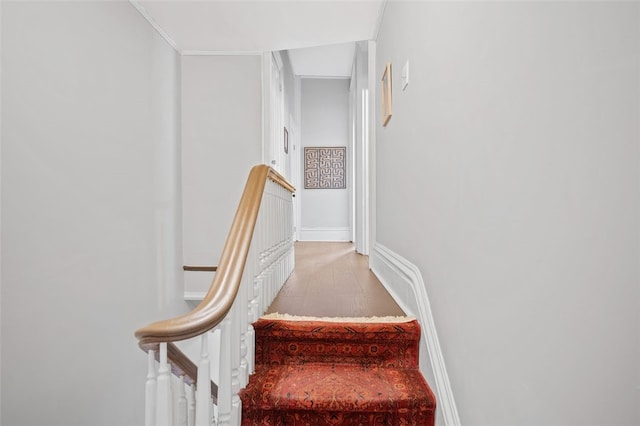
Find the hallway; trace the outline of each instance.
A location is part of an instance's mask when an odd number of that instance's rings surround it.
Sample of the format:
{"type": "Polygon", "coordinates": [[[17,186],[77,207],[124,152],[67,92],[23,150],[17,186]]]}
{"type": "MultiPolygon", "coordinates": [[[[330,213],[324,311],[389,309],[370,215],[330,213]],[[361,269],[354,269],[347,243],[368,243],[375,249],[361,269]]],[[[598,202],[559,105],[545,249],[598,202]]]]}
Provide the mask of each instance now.
{"type": "Polygon", "coordinates": [[[404,316],[404,313],[368,267],[368,257],[356,253],[352,243],[342,242],[295,242],[295,269],[269,308],[266,313],[283,313],[302,316],[329,317],[343,317],[404,316]]]}

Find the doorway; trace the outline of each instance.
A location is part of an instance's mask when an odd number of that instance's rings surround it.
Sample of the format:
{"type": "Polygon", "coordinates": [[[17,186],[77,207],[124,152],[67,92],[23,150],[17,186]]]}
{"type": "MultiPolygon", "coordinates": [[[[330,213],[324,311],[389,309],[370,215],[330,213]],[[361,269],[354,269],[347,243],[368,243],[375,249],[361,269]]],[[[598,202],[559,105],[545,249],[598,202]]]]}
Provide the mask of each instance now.
{"type": "MultiPolygon", "coordinates": [[[[371,47],[373,42],[350,43],[351,52],[347,55],[347,66],[336,74],[336,68],[326,69],[333,62],[326,53],[334,47],[344,49],[345,45],[290,50],[278,53],[282,63],[279,69],[272,64],[263,68],[269,75],[269,88],[265,94],[270,100],[264,104],[271,111],[264,117],[269,121],[267,134],[270,144],[264,150],[277,153],[278,143],[279,116],[288,134],[288,153],[280,158],[270,154],[269,162],[275,160],[277,167],[298,190],[294,199],[296,239],[303,241],[353,241],[359,253],[368,254],[371,229],[369,222],[370,212],[371,176],[369,164],[371,160],[372,124],[370,119],[372,92],[370,85],[371,47]],[[325,182],[320,184],[306,181],[307,173],[331,173],[330,169],[325,168],[322,172],[304,169],[306,165],[305,148],[309,152],[316,148],[333,148],[344,148],[344,186],[326,187],[332,183],[325,182]],[[279,93],[284,102],[280,103],[275,100],[279,93]],[[315,54],[319,55],[314,65],[311,59],[315,54]]],[[[330,156],[322,160],[325,167],[328,160],[335,167],[340,160],[330,156]]]]}

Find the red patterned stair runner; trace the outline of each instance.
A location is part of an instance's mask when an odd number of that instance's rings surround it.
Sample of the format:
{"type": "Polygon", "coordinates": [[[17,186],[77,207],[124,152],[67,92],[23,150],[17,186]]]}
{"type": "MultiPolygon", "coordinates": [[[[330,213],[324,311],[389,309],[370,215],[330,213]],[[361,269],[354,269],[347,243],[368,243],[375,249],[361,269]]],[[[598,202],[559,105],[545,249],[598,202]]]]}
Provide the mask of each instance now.
{"type": "Polygon", "coordinates": [[[435,397],[418,368],[418,355],[420,327],[417,321],[386,323],[365,323],[274,320],[261,318],[254,325],[256,336],[256,368],[247,386],[240,394],[243,406],[242,426],[265,425],[281,426],[368,425],[433,425],[435,416],[435,397]]]}

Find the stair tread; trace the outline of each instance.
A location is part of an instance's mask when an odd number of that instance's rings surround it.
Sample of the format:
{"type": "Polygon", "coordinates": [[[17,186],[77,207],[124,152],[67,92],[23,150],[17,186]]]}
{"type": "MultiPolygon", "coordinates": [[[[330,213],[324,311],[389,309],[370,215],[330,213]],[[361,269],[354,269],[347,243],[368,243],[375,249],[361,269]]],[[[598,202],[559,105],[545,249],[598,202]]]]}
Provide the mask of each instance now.
{"type": "Polygon", "coordinates": [[[260,319],[254,325],[256,340],[256,364],[290,364],[314,362],[343,363],[375,365],[389,367],[399,367],[416,368],[418,364],[420,326],[416,320],[396,323],[347,323],[270,320],[260,319]]]}
{"type": "Polygon", "coordinates": [[[252,376],[246,389],[241,392],[243,406],[261,410],[366,411],[393,411],[401,409],[409,409],[423,411],[433,411],[435,407],[435,398],[421,373],[416,369],[340,364],[307,363],[272,366],[259,366],[252,376]]]}

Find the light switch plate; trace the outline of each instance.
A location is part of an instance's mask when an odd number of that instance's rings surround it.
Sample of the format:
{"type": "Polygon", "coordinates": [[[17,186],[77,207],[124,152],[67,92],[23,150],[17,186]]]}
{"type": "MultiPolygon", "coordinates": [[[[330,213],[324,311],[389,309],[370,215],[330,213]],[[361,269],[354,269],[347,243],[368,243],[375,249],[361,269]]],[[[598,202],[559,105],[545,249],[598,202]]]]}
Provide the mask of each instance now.
{"type": "Polygon", "coordinates": [[[402,69],[401,75],[402,81],[402,90],[404,91],[408,85],[409,83],[409,63],[410,62],[406,61],[402,69]]]}

